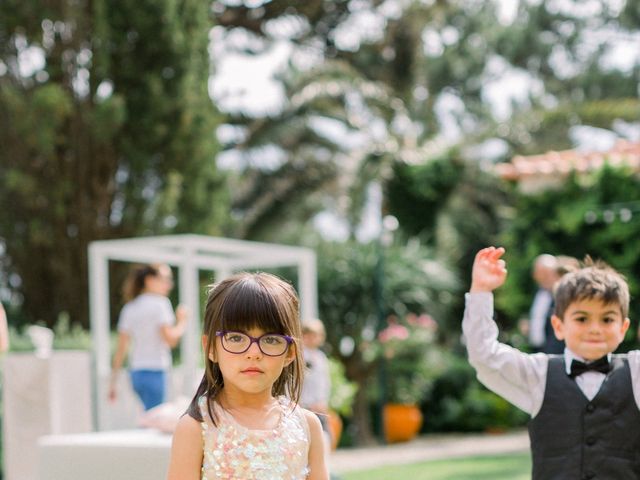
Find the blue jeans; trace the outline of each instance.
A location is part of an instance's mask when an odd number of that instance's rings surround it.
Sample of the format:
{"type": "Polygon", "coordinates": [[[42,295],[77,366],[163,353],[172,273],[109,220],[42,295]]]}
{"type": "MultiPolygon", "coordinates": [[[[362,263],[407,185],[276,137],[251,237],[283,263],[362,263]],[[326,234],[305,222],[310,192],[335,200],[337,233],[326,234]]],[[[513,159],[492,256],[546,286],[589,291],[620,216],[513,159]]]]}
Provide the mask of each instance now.
{"type": "Polygon", "coordinates": [[[134,390],[142,402],[146,411],[164,402],[165,401],[166,381],[166,372],[163,370],[131,370],[130,374],[133,387],[134,390]]]}

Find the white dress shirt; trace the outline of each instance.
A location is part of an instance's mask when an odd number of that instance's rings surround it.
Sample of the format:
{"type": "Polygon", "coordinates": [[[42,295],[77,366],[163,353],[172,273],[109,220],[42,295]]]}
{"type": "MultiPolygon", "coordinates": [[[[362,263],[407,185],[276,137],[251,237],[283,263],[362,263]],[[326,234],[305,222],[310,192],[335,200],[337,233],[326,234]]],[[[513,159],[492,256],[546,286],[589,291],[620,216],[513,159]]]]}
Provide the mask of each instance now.
{"type": "Polygon", "coordinates": [[[537,347],[541,347],[545,344],[546,334],[545,330],[549,311],[553,302],[553,296],[551,292],[545,289],[539,288],[536,293],[530,310],[529,331],[529,341],[532,346],[537,347]]]}
{"type": "Polygon", "coordinates": [[[318,349],[312,349],[305,347],[303,349],[303,358],[307,367],[305,371],[304,379],[301,392],[300,405],[306,408],[322,405],[328,407],[330,394],[330,379],[329,362],[325,353],[318,349]]]}
{"type": "MultiPolygon", "coordinates": [[[[469,293],[465,295],[466,304],[462,326],[470,363],[476,370],[478,379],[487,387],[533,417],[539,413],[543,402],[546,384],[548,361],[548,355],[543,353],[527,354],[498,341],[498,328],[493,319],[493,293],[469,293]]],[[[601,386],[606,375],[600,372],[590,371],[576,377],[576,384],[590,401],[594,398],[601,386]]],[[[633,393],[637,405],[640,410],[640,350],[635,350],[627,353],[631,374],[633,393]]],[[[568,374],[572,359],[585,360],[573,354],[569,349],[565,349],[564,358],[568,374]]]]}

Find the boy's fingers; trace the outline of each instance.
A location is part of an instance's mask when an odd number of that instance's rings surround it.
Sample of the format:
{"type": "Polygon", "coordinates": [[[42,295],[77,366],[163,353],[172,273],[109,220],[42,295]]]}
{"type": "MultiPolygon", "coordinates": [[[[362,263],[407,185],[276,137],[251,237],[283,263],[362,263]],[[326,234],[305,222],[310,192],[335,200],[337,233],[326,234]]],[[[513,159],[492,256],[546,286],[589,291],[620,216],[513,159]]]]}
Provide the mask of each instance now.
{"type": "Polygon", "coordinates": [[[490,256],[495,249],[495,247],[491,246],[490,247],[486,247],[482,249],[477,253],[476,258],[486,258],[490,256]]]}

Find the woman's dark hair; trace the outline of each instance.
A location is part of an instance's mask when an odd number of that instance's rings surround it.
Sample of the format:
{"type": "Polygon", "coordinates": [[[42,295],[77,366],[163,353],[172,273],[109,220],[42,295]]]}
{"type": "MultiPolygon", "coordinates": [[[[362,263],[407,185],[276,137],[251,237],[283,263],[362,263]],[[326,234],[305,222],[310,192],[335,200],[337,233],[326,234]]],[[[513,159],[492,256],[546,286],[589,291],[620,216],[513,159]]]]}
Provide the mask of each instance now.
{"type": "MultiPolygon", "coordinates": [[[[286,395],[295,403],[299,401],[303,375],[302,349],[300,343],[301,334],[298,307],[298,297],[293,287],[286,281],[272,274],[243,272],[227,278],[212,286],[209,291],[204,314],[203,334],[207,336],[205,351],[205,373],[187,412],[194,419],[202,422],[202,416],[198,406],[198,399],[204,395],[208,400],[215,399],[225,385],[219,366],[215,360],[216,331],[227,330],[247,331],[257,327],[267,333],[275,333],[287,335],[293,338],[295,342],[288,348],[294,348],[295,360],[287,365],[272,387],[273,396],[286,395]],[[214,360],[209,357],[212,352],[214,360]]],[[[215,420],[211,407],[211,402],[207,402],[209,415],[215,424],[215,420]]]]}
{"type": "Polygon", "coordinates": [[[138,296],[144,290],[146,278],[150,276],[158,276],[160,265],[156,264],[151,264],[149,265],[137,265],[132,268],[123,285],[122,290],[122,294],[125,302],[129,302],[138,296]]]}

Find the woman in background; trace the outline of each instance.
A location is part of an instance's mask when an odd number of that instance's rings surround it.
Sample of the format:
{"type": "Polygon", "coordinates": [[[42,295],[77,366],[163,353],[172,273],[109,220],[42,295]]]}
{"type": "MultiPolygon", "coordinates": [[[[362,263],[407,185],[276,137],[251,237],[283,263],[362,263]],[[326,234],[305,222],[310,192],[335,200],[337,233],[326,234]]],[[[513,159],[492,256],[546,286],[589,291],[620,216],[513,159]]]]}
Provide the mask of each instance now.
{"type": "Polygon", "coordinates": [[[6,314],[4,308],[0,302],[0,354],[8,351],[9,347],[9,336],[7,320],[6,314]]]}
{"type": "Polygon", "coordinates": [[[143,404],[145,411],[165,402],[167,374],[172,364],[171,349],[177,345],[184,332],[187,319],[187,313],[184,307],[178,306],[175,313],[167,296],[173,288],[173,277],[169,265],[159,265],[145,265],[134,268],[125,282],[123,289],[123,295],[126,302],[120,314],[118,325],[118,339],[117,348],[113,360],[109,394],[110,401],[114,401],[117,396],[117,377],[128,352],[130,374],[133,388],[143,404]]]}

